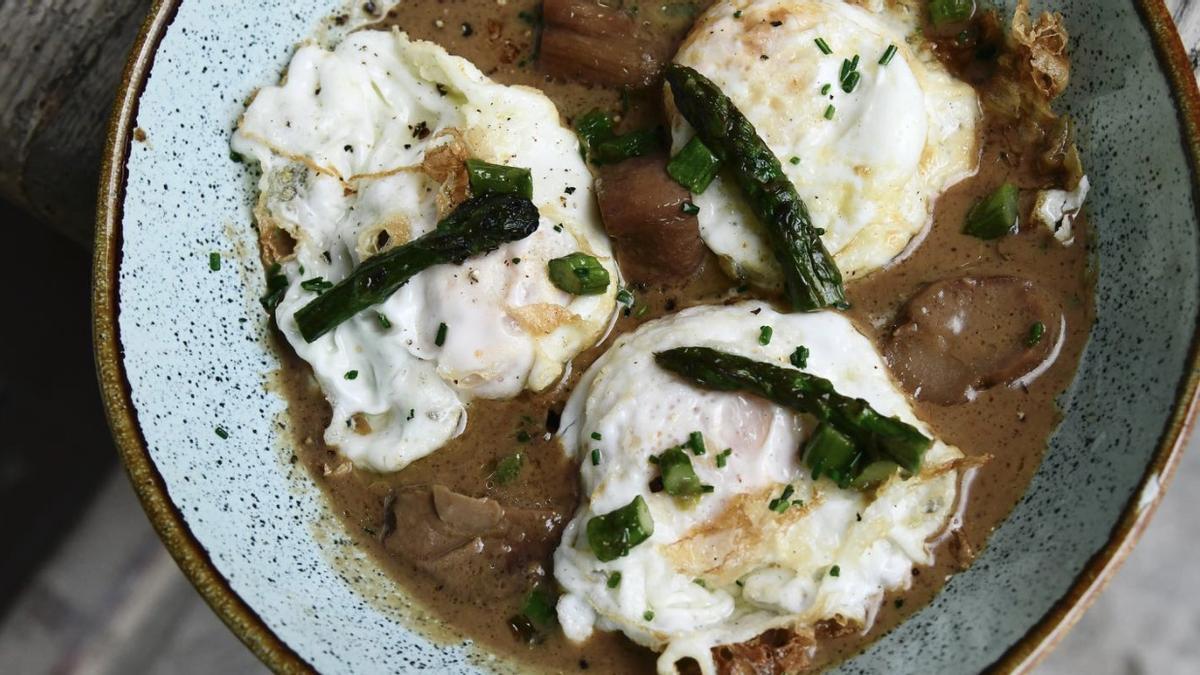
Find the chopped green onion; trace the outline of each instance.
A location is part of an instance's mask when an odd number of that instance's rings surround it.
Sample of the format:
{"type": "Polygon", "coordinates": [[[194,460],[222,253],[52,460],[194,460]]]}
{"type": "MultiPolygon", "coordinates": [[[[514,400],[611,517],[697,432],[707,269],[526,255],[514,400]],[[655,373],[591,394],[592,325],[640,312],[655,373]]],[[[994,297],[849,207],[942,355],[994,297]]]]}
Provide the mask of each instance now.
{"type": "Polygon", "coordinates": [[[1026,342],[1028,347],[1032,347],[1038,344],[1042,340],[1046,330],[1045,323],[1038,321],[1030,326],[1026,342]]]}
{"type": "Polygon", "coordinates": [[[435,337],[435,345],[440,347],[444,345],[448,331],[448,326],[444,323],[439,323],[435,337]]]}
{"type": "Polygon", "coordinates": [[[814,40],[816,45],[821,52],[826,55],[832,54],[832,50],[826,41],[823,38],[819,37],[814,40]]]}
{"type": "Polygon", "coordinates": [[[669,161],[666,166],[666,171],[674,180],[693,194],[700,194],[704,192],[716,175],[720,165],[719,161],[697,136],[693,136],[691,140],[673,157],[669,161]]]}
{"type": "Polygon", "coordinates": [[[690,201],[684,201],[681,206],[681,210],[684,214],[691,215],[695,215],[699,213],[700,209],[699,207],[690,201]]]}
{"type": "Polygon", "coordinates": [[[838,431],[831,424],[821,423],[805,446],[805,461],[812,470],[811,476],[814,481],[823,475],[829,478],[843,488],[848,487],[856,474],[856,468],[862,456],[850,438],[838,431]]]}
{"type": "Polygon", "coordinates": [[[300,285],[302,289],[316,293],[319,295],[332,288],[333,288],[334,284],[326,280],[322,277],[316,277],[302,281],[300,285]]]}
{"type": "Polygon", "coordinates": [[[623,287],[616,293],[616,301],[627,306],[634,304],[634,297],[632,293],[623,287]]]}
{"type": "Polygon", "coordinates": [[[702,486],[689,457],[680,447],[674,447],[663,452],[659,457],[659,465],[661,472],[664,491],[671,496],[684,497],[691,497],[701,494],[702,486]]]}
{"type": "Polygon", "coordinates": [[[357,370],[351,370],[346,372],[344,376],[345,380],[353,380],[357,379],[358,375],[359,374],[357,370]]]}
{"type": "Polygon", "coordinates": [[[503,485],[511,482],[516,479],[523,465],[523,454],[518,452],[507,456],[503,458],[497,463],[493,476],[496,483],[503,485]]]}
{"type": "Polygon", "coordinates": [[[602,440],[602,435],[598,432],[593,432],[589,436],[594,440],[598,440],[596,441],[602,440]]]}
{"type": "Polygon", "coordinates": [[[857,71],[851,71],[842,82],[841,85],[844,92],[848,93],[852,93],[861,78],[861,74],[857,71]]]}
{"type": "Polygon", "coordinates": [[[377,318],[381,328],[385,329],[389,329],[393,326],[387,316],[380,312],[377,312],[377,318]]]}
{"type": "Polygon", "coordinates": [[[807,365],[807,361],[810,353],[808,348],[804,346],[798,346],[790,356],[789,359],[792,365],[798,368],[805,368],[807,365]]]}
{"type": "Polygon", "coordinates": [[[537,584],[526,597],[521,609],[521,614],[537,625],[544,627],[552,626],[556,621],[555,601],[551,594],[542,584],[537,584]]]}
{"type": "Polygon", "coordinates": [[[220,426],[216,426],[215,431],[216,435],[222,439],[229,439],[229,434],[227,430],[220,426]]]}
{"type": "Polygon", "coordinates": [[[829,576],[834,577],[840,577],[840,566],[835,564],[830,568],[829,572],[829,576]]]}
{"type": "Polygon", "coordinates": [[[630,549],[647,540],[654,533],[654,524],[648,506],[642,496],[638,495],[630,503],[604,515],[596,516],[589,520],[586,527],[588,543],[599,561],[608,562],[627,555],[630,549]]]}
{"type": "Polygon", "coordinates": [[[780,496],[771,500],[768,506],[770,510],[776,513],[785,513],[791,506],[789,500],[794,492],[794,487],[791,485],[787,485],[782,492],[780,496]]]}
{"type": "Polygon", "coordinates": [[[715,491],[715,487],[711,485],[705,484],[701,486],[701,492],[705,494],[711,493],[715,491]]]}
{"type": "Polygon", "coordinates": [[[650,610],[646,610],[643,615],[644,620],[648,621],[652,621],[655,617],[655,613],[650,610]]]}
{"type": "Polygon", "coordinates": [[[827,120],[832,120],[836,111],[835,105],[829,104],[824,113],[824,118],[827,120]]]}
{"type": "Polygon", "coordinates": [[[801,161],[799,157],[795,156],[794,156],[789,159],[790,164],[795,165],[799,165],[801,161]]]}
{"type": "Polygon", "coordinates": [[[826,83],[828,84],[823,85],[820,91],[822,95],[826,95],[830,92],[832,88],[832,84],[826,83]]]}
{"type": "Polygon", "coordinates": [[[622,576],[620,571],[614,571],[608,575],[606,584],[608,588],[612,589],[617,588],[620,584],[622,576]]]}
{"type": "Polygon", "coordinates": [[[694,455],[699,456],[706,454],[706,448],[702,433],[699,431],[692,431],[689,435],[686,445],[691,449],[694,455]]]}
{"type": "Polygon", "coordinates": [[[758,339],[759,344],[764,345],[768,345],[771,341],[773,333],[773,327],[765,325],[760,327],[760,333],[758,339]]]}
{"type": "Polygon", "coordinates": [[[212,252],[209,256],[209,266],[211,271],[219,271],[221,268],[221,257],[220,253],[216,252],[212,252]]]}
{"type": "Polygon", "coordinates": [[[960,22],[970,19],[974,12],[975,8],[974,0],[930,0],[929,5],[930,20],[935,25],[940,25],[945,23],[960,22]]]}
{"type": "Polygon", "coordinates": [[[884,52],[878,62],[881,65],[888,65],[899,49],[894,44],[890,44],[884,52]]]}
{"type": "Polygon", "coordinates": [[[740,19],[743,13],[742,10],[738,10],[733,13],[733,17],[736,19],[740,19]]]}
{"type": "Polygon", "coordinates": [[[600,464],[601,456],[600,450],[598,448],[594,448],[591,452],[591,463],[593,466],[597,466],[600,464]]]}
{"type": "Polygon", "coordinates": [[[716,455],[716,466],[719,468],[723,468],[726,466],[728,458],[732,452],[732,448],[728,448],[716,455]]]}
{"type": "Polygon", "coordinates": [[[531,200],[533,190],[531,172],[529,168],[524,168],[493,164],[477,159],[467,159],[466,163],[471,191],[473,195],[494,194],[516,194],[531,200]]]}
{"type": "Polygon", "coordinates": [[[275,263],[268,269],[266,286],[267,292],[259,301],[268,312],[273,312],[285,296],[288,286],[288,281],[286,276],[282,273],[280,263],[275,263]]]}
{"type": "Polygon", "coordinates": [[[962,233],[981,239],[989,240],[998,238],[1012,233],[1016,230],[1018,222],[1018,190],[1012,183],[1005,183],[992,193],[975,204],[968,213],[962,233]]]}
{"type": "Polygon", "coordinates": [[[576,295],[594,295],[604,293],[611,280],[608,272],[595,257],[579,252],[575,252],[562,257],[553,259],[548,262],[548,271],[551,282],[561,290],[576,295]]]}

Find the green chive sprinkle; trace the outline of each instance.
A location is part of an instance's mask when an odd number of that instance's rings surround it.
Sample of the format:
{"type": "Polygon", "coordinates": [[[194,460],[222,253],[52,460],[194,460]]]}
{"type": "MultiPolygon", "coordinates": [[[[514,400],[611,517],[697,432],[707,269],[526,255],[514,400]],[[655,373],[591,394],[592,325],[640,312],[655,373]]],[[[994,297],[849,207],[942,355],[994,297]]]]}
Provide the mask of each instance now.
{"type": "Polygon", "coordinates": [[[728,448],[716,455],[716,466],[719,468],[723,468],[726,466],[728,458],[732,451],[732,448],[728,448]]]}
{"type": "Polygon", "coordinates": [[[840,567],[835,564],[830,569],[828,574],[832,577],[840,577],[840,567]]]}
{"type": "Polygon", "coordinates": [[[222,426],[216,426],[215,431],[216,435],[222,439],[226,439],[229,438],[229,434],[222,426]]]}
{"type": "Polygon", "coordinates": [[[321,277],[314,277],[301,282],[301,289],[317,293],[319,295],[332,288],[335,285],[321,277]]]}
{"type": "Polygon", "coordinates": [[[689,434],[687,445],[692,451],[695,456],[700,456],[706,454],[706,448],[702,433],[699,431],[694,431],[689,434]]]}
{"type": "Polygon", "coordinates": [[[1043,322],[1037,321],[1030,327],[1026,342],[1028,346],[1032,347],[1038,344],[1042,339],[1045,333],[1046,328],[1043,322]]]}
{"type": "Polygon", "coordinates": [[[782,514],[788,510],[792,504],[788,501],[794,492],[793,485],[787,485],[782,492],[779,498],[772,499],[769,503],[769,509],[774,512],[782,514]]]}
{"type": "Polygon", "coordinates": [[[759,344],[764,345],[768,345],[771,341],[773,333],[773,328],[770,326],[760,326],[760,332],[758,340],[759,344]]]}
{"type": "Polygon", "coordinates": [[[344,376],[345,380],[355,380],[359,374],[357,370],[351,370],[346,372],[344,376]]]}
{"type": "Polygon", "coordinates": [[[601,456],[600,451],[597,447],[591,451],[591,464],[594,466],[598,466],[600,462],[601,456]]]}
{"type": "Polygon", "coordinates": [[[643,615],[644,620],[649,621],[653,621],[655,614],[652,610],[646,610],[643,615]]]}
{"type": "Polygon", "coordinates": [[[824,118],[827,120],[832,120],[836,111],[836,107],[831,104],[826,109],[824,113],[824,118]]]}
{"type": "Polygon", "coordinates": [[[598,440],[596,441],[602,440],[602,435],[598,432],[593,432],[589,436],[594,440],[598,440]]]}
{"type": "Polygon", "coordinates": [[[822,38],[818,37],[814,41],[819,50],[824,54],[828,55],[832,53],[831,49],[827,42],[822,38]]]}
{"type": "Polygon", "coordinates": [[[608,576],[607,583],[607,587],[611,589],[617,588],[620,584],[622,575],[620,571],[614,571],[608,576]]]}
{"type": "Polygon", "coordinates": [[[688,215],[693,215],[698,214],[700,210],[698,206],[689,201],[685,201],[681,206],[681,211],[688,215]]]}
{"type": "Polygon", "coordinates": [[[850,72],[842,83],[842,88],[845,93],[852,93],[861,79],[861,74],[857,71],[850,72]]]}
{"type": "Polygon", "coordinates": [[[798,346],[789,358],[790,361],[795,368],[805,368],[807,364],[807,360],[809,356],[809,349],[803,346],[798,346]]]}
{"type": "Polygon", "coordinates": [[[741,18],[743,13],[742,10],[738,10],[734,12],[733,16],[736,20],[741,18]]]}
{"type": "Polygon", "coordinates": [[[799,157],[795,156],[794,156],[790,158],[789,163],[793,165],[799,165],[801,161],[799,157]]]}
{"type": "Polygon", "coordinates": [[[823,85],[820,91],[822,95],[826,95],[827,94],[831,91],[832,85],[827,83],[828,84],[823,85]]]}
{"type": "Polygon", "coordinates": [[[701,485],[701,492],[706,494],[708,493],[712,493],[715,491],[715,487],[711,485],[703,484],[705,485],[701,485]]]}
{"type": "Polygon", "coordinates": [[[622,288],[616,293],[616,301],[622,304],[628,305],[632,305],[634,301],[634,298],[632,293],[626,289],[622,288]]]}
{"type": "Polygon", "coordinates": [[[888,65],[890,62],[897,52],[897,47],[893,44],[888,46],[881,57],[878,62],[881,65],[888,65]]]}
{"type": "Polygon", "coordinates": [[[444,345],[448,330],[447,324],[443,323],[439,323],[435,338],[435,345],[440,347],[444,345]]]}
{"type": "Polygon", "coordinates": [[[221,268],[221,258],[220,253],[216,252],[212,252],[209,256],[209,266],[211,271],[219,271],[221,268]]]}
{"type": "Polygon", "coordinates": [[[393,326],[387,316],[382,313],[377,313],[377,317],[380,325],[384,330],[389,329],[393,326]]]}

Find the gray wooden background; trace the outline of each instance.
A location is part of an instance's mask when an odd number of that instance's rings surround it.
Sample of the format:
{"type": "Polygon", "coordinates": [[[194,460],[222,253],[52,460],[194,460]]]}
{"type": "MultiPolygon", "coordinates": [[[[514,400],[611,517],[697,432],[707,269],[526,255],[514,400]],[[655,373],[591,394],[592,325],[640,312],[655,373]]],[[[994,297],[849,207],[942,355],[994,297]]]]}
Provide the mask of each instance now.
{"type": "MultiPolygon", "coordinates": [[[[83,516],[57,551],[18,596],[0,626],[0,673],[56,675],[150,673],[179,675],[260,673],[266,671],[219,622],[183,577],[150,528],[122,472],[114,468],[83,516]]],[[[1085,673],[1099,675],[1186,675],[1200,672],[1200,438],[1193,438],[1174,483],[1144,538],[1106,592],[1038,672],[1044,675],[1085,673]]],[[[87,31],[108,20],[118,27],[99,33],[89,49],[56,55],[55,59],[81,59],[92,65],[123,53],[137,20],[128,13],[137,0],[96,3],[97,15],[58,18],[48,13],[63,3],[52,1],[0,0],[0,21],[36,14],[39,21],[72,21],[87,31]]],[[[84,239],[90,194],[63,202],[67,215],[42,213],[55,201],[43,198],[43,186],[22,184],[12,153],[0,158],[0,194],[59,224],[60,229],[76,240],[84,239]]],[[[1200,59],[1200,0],[1168,0],[1195,65],[1200,59]]],[[[75,111],[65,124],[85,139],[103,127],[94,117],[75,111]]],[[[0,79],[0,125],[13,110],[5,105],[22,91],[18,81],[0,79]]],[[[20,49],[38,45],[0,39],[0,65],[20,49]]],[[[90,79],[77,95],[100,96],[106,78],[90,79]]],[[[85,278],[79,273],[80,294],[74,299],[76,311],[86,312],[85,278]]],[[[96,168],[78,160],[70,167],[86,181],[96,168]]],[[[65,66],[57,64],[67,80],[84,78],[79,68],[65,66]]],[[[85,264],[86,254],[82,250],[65,252],[79,266],[85,264]]],[[[90,433],[102,434],[98,419],[87,418],[90,433]]],[[[0,209],[0,221],[17,222],[11,212],[0,209]]],[[[97,156],[98,141],[89,146],[88,162],[97,156]]],[[[22,519],[20,513],[5,513],[3,520],[22,519]]],[[[93,444],[106,447],[107,441],[96,437],[93,444]]],[[[76,325],[87,331],[82,315],[76,325]]]]}

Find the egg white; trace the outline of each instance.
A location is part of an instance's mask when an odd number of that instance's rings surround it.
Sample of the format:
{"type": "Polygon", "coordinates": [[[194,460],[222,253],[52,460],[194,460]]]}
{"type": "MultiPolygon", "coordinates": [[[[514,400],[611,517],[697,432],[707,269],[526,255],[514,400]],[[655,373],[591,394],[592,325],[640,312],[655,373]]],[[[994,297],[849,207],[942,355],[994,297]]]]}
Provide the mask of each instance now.
{"type": "Polygon", "coordinates": [[[619,275],[594,204],[591,175],[581,159],[575,135],[562,125],[553,102],[534,89],[496,84],[468,62],[429,42],[413,41],[401,32],[363,31],[350,35],[331,52],[311,44],[297,49],[281,85],[262,88],[245,111],[233,139],[233,150],[257,161],[263,169],[256,215],[261,228],[281,228],[296,240],[295,252],[282,264],[289,288],[275,315],[278,325],[296,352],[310,364],[334,412],[325,440],[361,467],[392,472],[437,449],[464,429],[467,402],[475,397],[507,399],[526,389],[540,390],[558,381],[571,357],[594,343],[612,322],[619,275]],[[378,231],[385,230],[394,245],[433,230],[444,207],[448,182],[421,168],[425,160],[447,150],[496,163],[530,168],[541,225],[532,236],[461,264],[436,266],[419,274],[386,301],[359,314],[311,344],[300,337],[293,314],[317,296],[301,283],[317,276],[336,283],[373,252],[378,231]],[[549,283],[546,261],[576,250],[597,256],[614,280],[604,294],[571,296],[549,283]],[[443,346],[435,343],[440,324],[448,326],[443,346]]]}
{"type": "MultiPolygon", "coordinates": [[[[784,170],[806,203],[816,227],[824,230],[822,238],[847,280],[862,276],[889,263],[930,224],[935,199],[948,187],[978,170],[976,129],[981,113],[974,89],[952,77],[923,44],[912,8],[902,3],[874,3],[870,9],[844,0],[723,0],[714,4],[698,19],[674,60],[694,68],[716,83],[748,119],[781,162],[784,170]],[[857,56],[861,79],[850,94],[838,83],[843,61],[857,56]],[[898,49],[888,64],[878,63],[890,44],[898,49]],[[815,43],[820,37],[833,52],[826,56],[815,43]],[[831,119],[825,119],[828,106],[835,108],[831,119]]],[[[782,275],[762,230],[733,181],[723,174],[702,194],[694,196],[702,237],[733,275],[769,290],[782,287],[782,275]]],[[[694,133],[678,112],[668,90],[666,99],[677,151],[694,133]]]]}
{"type": "Polygon", "coordinates": [[[655,365],[653,353],[676,346],[706,346],[786,366],[797,345],[810,349],[806,371],[830,379],[840,393],[865,399],[883,414],[896,416],[931,435],[914,413],[871,344],[844,316],[833,312],[782,315],[759,301],[720,307],[697,307],[647,324],[621,338],[587,370],[564,410],[560,436],[567,453],[582,456],[582,505],[567,528],[555,558],[554,575],[565,591],[558,605],[559,620],[569,638],[583,641],[594,629],[620,630],[637,642],[660,651],[659,673],[673,673],[677,659],[694,657],[706,674],[714,672],[711,647],[746,641],[771,628],[787,627],[808,634],[819,620],[834,619],[850,625],[869,626],[885,592],[910,586],[912,566],[932,562],[929,540],[944,529],[956,503],[959,450],[935,439],[920,474],[907,480],[894,476],[872,496],[809,477],[798,450],[816,425],[812,418],[748,395],[702,390],[655,365]],[[639,495],[646,500],[654,521],[654,534],[624,557],[603,564],[589,548],[585,531],[588,519],[623,506],[639,495]],[[692,505],[648,488],[658,471],[648,458],[685,441],[693,431],[701,431],[708,451],[691,459],[700,481],[715,488],[692,505]],[[788,484],[803,503],[780,515],[767,506],[788,484]],[[774,329],[769,345],[759,344],[760,326],[774,329]],[[725,467],[717,467],[716,455],[731,448],[725,467]],[[622,573],[618,587],[607,587],[612,572],[622,573]],[[600,451],[598,464],[589,459],[593,449],[600,451]]]}

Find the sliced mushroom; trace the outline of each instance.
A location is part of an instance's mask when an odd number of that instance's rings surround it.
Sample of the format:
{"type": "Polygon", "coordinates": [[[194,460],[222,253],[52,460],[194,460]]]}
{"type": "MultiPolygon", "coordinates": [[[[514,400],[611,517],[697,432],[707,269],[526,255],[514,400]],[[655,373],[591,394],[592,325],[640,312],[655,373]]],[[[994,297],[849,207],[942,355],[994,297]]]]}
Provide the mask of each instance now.
{"type": "Polygon", "coordinates": [[[666,61],[664,46],[648,35],[630,15],[619,10],[603,6],[594,0],[545,0],[543,8],[544,24],[540,49],[540,61],[551,74],[597,84],[611,86],[644,87],[653,83],[666,61]]]}
{"type": "Polygon", "coordinates": [[[631,281],[657,284],[683,282],[697,271],[704,259],[707,250],[700,236],[697,217],[683,212],[684,205],[690,201],[690,194],[665,172],[665,156],[656,154],[627,160],[617,164],[601,167],[596,182],[596,194],[605,228],[615,242],[618,261],[625,277],[631,281]]]}
{"type": "Polygon", "coordinates": [[[885,346],[886,358],[893,372],[910,393],[917,399],[945,405],[964,403],[973,399],[979,391],[1000,384],[1027,383],[1046,368],[1057,355],[1065,326],[1062,308],[1054,297],[1029,280],[1008,276],[963,277],[932,283],[913,296],[906,305],[901,320],[885,346]]]}

